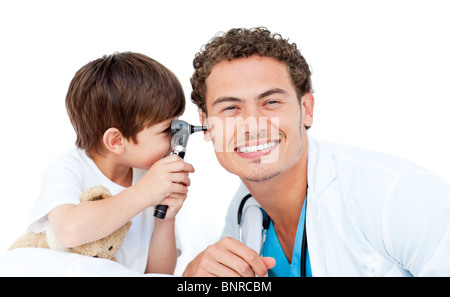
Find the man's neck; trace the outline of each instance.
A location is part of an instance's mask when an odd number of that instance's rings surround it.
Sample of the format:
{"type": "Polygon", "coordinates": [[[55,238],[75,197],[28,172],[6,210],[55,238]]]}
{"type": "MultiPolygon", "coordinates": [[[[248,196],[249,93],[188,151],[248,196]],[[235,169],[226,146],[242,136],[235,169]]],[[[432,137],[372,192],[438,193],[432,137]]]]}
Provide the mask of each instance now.
{"type": "Polygon", "coordinates": [[[307,190],[306,164],[298,164],[301,166],[296,166],[287,172],[282,173],[276,177],[269,181],[255,183],[244,181],[244,182],[252,195],[269,215],[274,222],[282,222],[294,220],[296,225],[297,224],[300,213],[307,190]]]}

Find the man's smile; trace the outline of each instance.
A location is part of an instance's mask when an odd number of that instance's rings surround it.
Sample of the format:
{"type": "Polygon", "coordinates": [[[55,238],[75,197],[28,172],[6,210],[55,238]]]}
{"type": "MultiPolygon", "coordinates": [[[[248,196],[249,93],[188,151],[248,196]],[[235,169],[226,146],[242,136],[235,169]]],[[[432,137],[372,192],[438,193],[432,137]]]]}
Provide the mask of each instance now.
{"type": "Polygon", "coordinates": [[[273,141],[265,140],[259,140],[261,141],[253,142],[249,142],[243,145],[238,146],[235,148],[235,152],[236,152],[241,156],[245,158],[254,158],[266,155],[270,153],[272,151],[279,145],[280,141],[281,140],[271,140],[273,141]]]}

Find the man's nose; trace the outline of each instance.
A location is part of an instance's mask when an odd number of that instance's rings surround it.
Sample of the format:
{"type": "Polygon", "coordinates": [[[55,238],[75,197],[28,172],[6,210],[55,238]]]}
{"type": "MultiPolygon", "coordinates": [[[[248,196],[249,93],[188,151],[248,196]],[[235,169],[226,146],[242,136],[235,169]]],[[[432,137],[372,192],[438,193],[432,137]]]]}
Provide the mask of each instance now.
{"type": "Polygon", "coordinates": [[[267,137],[267,118],[261,113],[256,109],[254,110],[250,110],[243,113],[243,121],[239,128],[241,133],[245,134],[246,140],[250,140],[267,137]]]}

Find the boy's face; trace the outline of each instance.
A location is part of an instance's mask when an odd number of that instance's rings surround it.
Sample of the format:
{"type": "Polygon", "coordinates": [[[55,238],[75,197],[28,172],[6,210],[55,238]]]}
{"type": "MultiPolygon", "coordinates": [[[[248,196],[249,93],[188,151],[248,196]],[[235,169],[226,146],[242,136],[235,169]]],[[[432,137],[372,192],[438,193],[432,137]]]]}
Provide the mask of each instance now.
{"type": "Polygon", "coordinates": [[[265,57],[254,56],[247,58],[242,58],[230,61],[223,61],[214,66],[206,82],[207,91],[206,98],[208,117],[203,112],[202,119],[204,125],[209,124],[209,130],[205,137],[212,137],[217,158],[224,168],[246,180],[255,182],[266,181],[293,167],[299,161],[302,154],[302,145],[306,138],[304,125],[312,125],[312,114],[313,96],[309,93],[302,98],[302,104],[299,104],[295,90],[286,65],[271,58],[265,57]]]}
{"type": "Polygon", "coordinates": [[[169,154],[170,153],[172,133],[171,130],[171,123],[173,118],[168,119],[144,129],[137,134],[137,143],[135,143],[131,140],[127,141],[127,161],[130,167],[138,168],[148,170],[153,164],[169,154]]]}

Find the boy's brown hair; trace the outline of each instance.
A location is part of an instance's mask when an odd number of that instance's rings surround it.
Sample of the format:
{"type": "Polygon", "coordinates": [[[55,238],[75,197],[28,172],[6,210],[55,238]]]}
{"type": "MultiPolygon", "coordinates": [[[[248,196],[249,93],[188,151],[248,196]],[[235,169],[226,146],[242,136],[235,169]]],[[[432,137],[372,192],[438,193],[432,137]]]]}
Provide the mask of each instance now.
{"type": "Polygon", "coordinates": [[[102,138],[105,131],[112,127],[118,128],[125,138],[137,143],[137,133],[152,125],[173,117],[179,116],[184,112],[185,104],[185,99],[182,87],[176,76],[168,69],[156,61],[142,54],[130,52],[112,54],[93,61],[82,67],[75,75],[70,84],[66,99],[66,108],[72,124],[77,135],[76,146],[89,152],[93,150],[99,153],[103,152],[102,138]]]}
{"type": "Polygon", "coordinates": [[[290,73],[294,85],[296,89],[298,100],[306,93],[312,91],[311,72],[306,61],[297,48],[296,43],[289,43],[288,39],[283,39],[280,34],[273,34],[264,27],[259,27],[250,29],[237,28],[216,36],[203,46],[200,52],[196,54],[193,63],[194,69],[194,73],[191,79],[192,90],[191,97],[192,101],[207,114],[206,105],[206,80],[214,66],[220,62],[226,60],[230,61],[235,59],[249,57],[253,55],[268,57],[275,59],[286,64],[290,73]]]}

